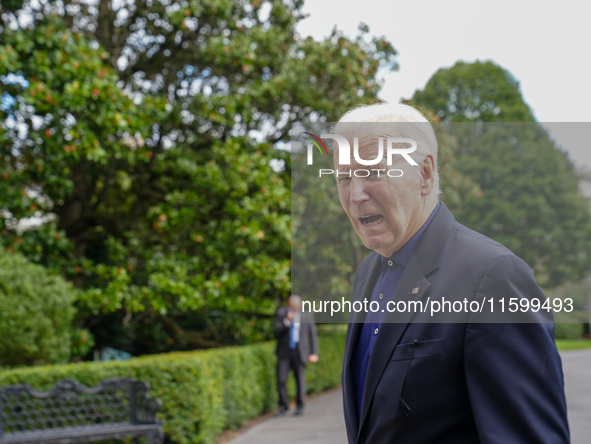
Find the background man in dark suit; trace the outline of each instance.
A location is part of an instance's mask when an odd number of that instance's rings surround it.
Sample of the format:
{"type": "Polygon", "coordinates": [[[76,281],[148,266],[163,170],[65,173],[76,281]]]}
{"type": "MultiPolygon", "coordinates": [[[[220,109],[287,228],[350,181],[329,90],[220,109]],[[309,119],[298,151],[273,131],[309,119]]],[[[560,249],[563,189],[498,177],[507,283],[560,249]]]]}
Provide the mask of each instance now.
{"type": "Polygon", "coordinates": [[[419,112],[410,106],[381,104],[352,110],[342,118],[334,131],[350,139],[359,136],[360,159],[375,159],[377,154],[377,138],[352,133],[348,122],[403,122],[407,131],[386,136],[413,138],[419,146],[412,156],[417,165],[412,165],[400,156],[390,165],[377,165],[370,168],[397,168],[404,172],[402,177],[377,176],[361,177],[345,174],[362,166],[352,156],[350,165],[342,164],[335,154],[335,168],[341,172],[337,179],[339,199],[364,245],[374,251],[362,262],[356,273],[353,301],[375,301],[382,310],[354,315],[349,325],[342,379],[345,418],[349,442],[369,444],[444,443],[520,443],[534,444],[569,443],[569,438],[561,361],[553,341],[553,323],[486,323],[502,321],[488,314],[470,313],[457,314],[455,323],[434,323],[429,314],[385,311],[388,302],[440,300],[481,302],[491,298],[546,299],[527,264],[502,245],[457,223],[445,205],[439,202],[439,180],[437,170],[437,144],[433,128],[419,112]]]}
{"type": "Polygon", "coordinates": [[[289,400],[287,395],[286,382],[291,368],[294,372],[297,388],[297,405],[294,415],[299,416],[303,414],[306,390],[305,385],[305,367],[308,362],[314,363],[318,361],[318,345],[316,328],[311,314],[301,312],[301,297],[293,294],[289,299],[289,305],[278,309],[275,314],[274,331],[277,342],[276,352],[277,356],[277,379],[280,409],[277,415],[282,417],[289,409],[289,400]]]}

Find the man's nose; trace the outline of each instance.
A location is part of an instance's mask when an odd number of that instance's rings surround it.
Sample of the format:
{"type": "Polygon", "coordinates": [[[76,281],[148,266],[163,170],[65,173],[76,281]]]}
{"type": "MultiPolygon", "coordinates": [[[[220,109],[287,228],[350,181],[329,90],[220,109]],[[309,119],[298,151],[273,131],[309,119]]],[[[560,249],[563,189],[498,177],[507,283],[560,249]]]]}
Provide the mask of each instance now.
{"type": "Polygon", "coordinates": [[[352,178],[351,181],[350,203],[359,203],[370,200],[370,197],[366,189],[367,183],[363,179],[357,178],[352,178]]]}

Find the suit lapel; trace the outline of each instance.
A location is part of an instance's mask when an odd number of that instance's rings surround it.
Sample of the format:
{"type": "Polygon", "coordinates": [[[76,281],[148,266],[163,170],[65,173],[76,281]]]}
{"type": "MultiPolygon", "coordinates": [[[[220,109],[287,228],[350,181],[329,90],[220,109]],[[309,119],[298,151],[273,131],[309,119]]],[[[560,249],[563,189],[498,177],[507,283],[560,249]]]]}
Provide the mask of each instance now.
{"type": "MultiPolygon", "coordinates": [[[[348,419],[347,424],[351,425],[353,436],[357,436],[359,423],[355,399],[355,391],[350,366],[351,361],[355,351],[364,320],[365,316],[363,311],[358,313],[353,313],[349,323],[349,330],[347,339],[343,369],[343,376],[345,413],[348,419]]],[[[381,268],[381,260],[378,254],[373,253],[369,260],[371,261],[367,266],[369,272],[365,280],[359,284],[360,292],[355,292],[361,296],[354,300],[362,300],[365,298],[370,298],[381,268]]]]}
{"type": "MultiPolygon", "coordinates": [[[[438,268],[443,250],[455,222],[454,217],[443,203],[437,213],[423,234],[408,263],[391,300],[408,302],[421,300],[431,284],[425,277],[438,268]],[[416,294],[412,294],[412,289],[419,289],[416,294]]],[[[366,418],[378,384],[395,348],[398,344],[414,313],[407,310],[403,312],[386,312],[378,336],[374,344],[365,382],[361,416],[357,435],[358,437],[366,418]]],[[[364,295],[369,298],[375,284],[375,278],[373,283],[364,295]]]]}

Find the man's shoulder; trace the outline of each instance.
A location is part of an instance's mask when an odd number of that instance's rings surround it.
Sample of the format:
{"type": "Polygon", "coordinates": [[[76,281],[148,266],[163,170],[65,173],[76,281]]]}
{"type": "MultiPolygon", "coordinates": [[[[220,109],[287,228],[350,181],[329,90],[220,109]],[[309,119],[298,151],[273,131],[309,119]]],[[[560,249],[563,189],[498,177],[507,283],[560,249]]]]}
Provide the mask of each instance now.
{"type": "MultiPolygon", "coordinates": [[[[491,262],[502,256],[508,256],[517,257],[511,250],[494,240],[455,221],[451,231],[443,250],[454,250],[467,256],[474,257],[478,260],[484,262],[491,262]]],[[[371,268],[379,263],[380,255],[372,250],[357,267],[357,274],[365,275],[371,268]]]]}
{"type": "Polygon", "coordinates": [[[466,270],[475,268],[482,269],[490,269],[494,263],[500,266],[509,266],[521,268],[525,267],[529,268],[526,263],[508,248],[500,243],[484,235],[461,224],[456,221],[453,226],[448,240],[444,248],[443,254],[457,262],[466,266],[466,270]]]}
{"type": "Polygon", "coordinates": [[[288,307],[278,307],[275,312],[275,316],[279,318],[283,318],[287,315],[288,309],[288,307]]]}
{"type": "Polygon", "coordinates": [[[506,254],[514,255],[514,253],[505,246],[498,242],[486,236],[455,221],[454,225],[452,228],[452,236],[455,236],[457,240],[470,245],[480,251],[487,252],[493,255],[508,255],[506,254]]]}
{"type": "Polygon", "coordinates": [[[312,313],[308,312],[303,312],[301,313],[302,319],[302,324],[311,324],[315,323],[314,317],[312,313]]]}
{"type": "MultiPolygon", "coordinates": [[[[441,251],[429,251],[429,254],[435,254],[439,256],[439,265],[448,272],[456,273],[460,272],[464,275],[476,274],[482,276],[485,271],[493,268],[501,273],[508,272],[526,272],[530,274],[531,270],[527,264],[507,247],[496,241],[455,221],[454,221],[450,231],[445,232],[446,238],[441,251]]],[[[380,265],[380,255],[373,250],[358,266],[355,275],[356,286],[361,283],[372,274],[372,270],[380,265]]]]}

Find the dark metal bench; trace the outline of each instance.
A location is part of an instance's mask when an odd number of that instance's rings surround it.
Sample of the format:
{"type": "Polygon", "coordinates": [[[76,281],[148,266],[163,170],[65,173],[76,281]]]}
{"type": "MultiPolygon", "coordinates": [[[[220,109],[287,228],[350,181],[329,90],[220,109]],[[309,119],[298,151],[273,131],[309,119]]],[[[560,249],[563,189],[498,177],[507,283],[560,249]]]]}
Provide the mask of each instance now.
{"type": "Polygon", "coordinates": [[[149,384],[128,378],[111,378],[103,381],[96,387],[88,388],[72,380],[65,379],[48,392],[39,392],[24,384],[8,386],[0,388],[0,443],[65,443],[88,442],[107,439],[120,439],[134,436],[139,443],[139,437],[143,436],[148,444],[160,444],[164,442],[163,429],[154,416],[162,404],[159,400],[148,397],[149,384]]]}

